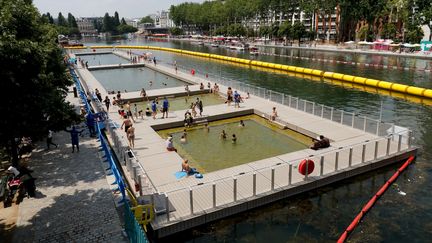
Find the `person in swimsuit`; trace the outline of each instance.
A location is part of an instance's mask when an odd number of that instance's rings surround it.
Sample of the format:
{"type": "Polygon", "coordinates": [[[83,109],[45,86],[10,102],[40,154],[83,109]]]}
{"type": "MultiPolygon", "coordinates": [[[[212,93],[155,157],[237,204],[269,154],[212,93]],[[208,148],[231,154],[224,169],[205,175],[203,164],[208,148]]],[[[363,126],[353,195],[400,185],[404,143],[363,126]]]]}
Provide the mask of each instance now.
{"type": "Polygon", "coordinates": [[[226,132],[223,130],[222,131],[220,134],[220,138],[224,140],[226,140],[227,136],[226,132]]]}
{"type": "Polygon", "coordinates": [[[226,103],[228,104],[228,107],[233,100],[233,92],[231,88],[232,87],[228,87],[227,94],[227,99],[226,103]]]}
{"type": "Polygon", "coordinates": [[[126,114],[123,118],[124,118],[124,120],[121,126],[121,128],[122,130],[124,125],[125,129],[126,134],[129,128],[130,127],[132,126],[132,122],[128,117],[126,114]]]}
{"type": "Polygon", "coordinates": [[[135,129],[132,124],[131,124],[129,128],[127,130],[127,138],[128,136],[129,146],[132,148],[134,148],[134,146],[135,132],[134,134],[135,129]]]}

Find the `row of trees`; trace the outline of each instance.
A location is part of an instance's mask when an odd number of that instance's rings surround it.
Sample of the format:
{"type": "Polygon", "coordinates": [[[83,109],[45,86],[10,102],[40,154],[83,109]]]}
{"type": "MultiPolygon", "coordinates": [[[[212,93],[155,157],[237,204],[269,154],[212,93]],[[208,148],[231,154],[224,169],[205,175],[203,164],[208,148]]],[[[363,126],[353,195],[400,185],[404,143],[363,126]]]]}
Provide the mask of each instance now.
{"type": "MultiPolygon", "coordinates": [[[[114,35],[128,33],[137,31],[137,28],[134,27],[127,24],[124,18],[120,20],[118,12],[115,12],[114,16],[111,16],[106,12],[101,22],[95,19],[93,23],[95,29],[99,32],[108,32],[114,35]]],[[[67,20],[60,11],[56,19],[53,18],[49,12],[42,15],[42,18],[46,24],[47,23],[54,25],[57,30],[60,34],[71,36],[80,36],[80,32],[75,18],[71,13],[68,13],[67,20]]]]}
{"type": "MultiPolygon", "coordinates": [[[[230,34],[229,26],[239,24],[251,28],[256,24],[268,28],[253,34],[262,36],[271,33],[273,37],[282,36],[289,32],[293,39],[298,32],[294,30],[295,23],[290,27],[281,25],[285,22],[283,16],[288,16],[299,15],[302,10],[308,18],[314,16],[321,20],[323,37],[329,30],[329,23],[332,14],[338,14],[339,19],[336,23],[336,35],[337,41],[345,41],[359,39],[372,40],[376,38],[384,38],[403,39],[417,43],[422,33],[419,25],[425,24],[430,26],[432,16],[432,5],[429,0],[361,0],[357,1],[347,0],[292,0],[288,1],[280,0],[218,0],[204,3],[183,3],[170,8],[171,17],[175,24],[185,29],[197,29],[210,34],[230,34]],[[276,31],[276,26],[289,31],[276,31]]],[[[306,29],[305,36],[320,37],[318,29],[306,29]]],[[[243,35],[245,29],[238,28],[237,35],[243,35]]],[[[246,34],[251,32],[246,30],[246,34]]]]}
{"type": "MultiPolygon", "coordinates": [[[[0,28],[2,33],[0,37],[0,63],[2,67],[0,71],[0,89],[8,93],[0,97],[0,113],[4,114],[0,120],[0,148],[6,148],[15,165],[18,160],[16,139],[27,135],[34,139],[45,138],[49,129],[56,131],[61,130],[75,122],[79,119],[72,106],[64,100],[69,87],[72,83],[66,72],[66,67],[63,62],[63,56],[62,52],[56,43],[58,34],[53,19],[47,20],[47,15],[41,16],[30,0],[2,0],[0,4],[1,8],[0,15],[0,28]]],[[[60,26],[66,27],[65,23],[60,22],[60,26]]]]}
{"type": "Polygon", "coordinates": [[[69,12],[66,19],[61,12],[58,15],[57,19],[54,20],[54,19],[49,12],[47,13],[42,15],[42,18],[45,23],[48,23],[54,25],[58,32],[64,35],[75,36],[79,36],[80,34],[76,20],[74,16],[70,13],[69,12]]]}
{"type": "Polygon", "coordinates": [[[103,18],[101,29],[102,32],[108,32],[114,35],[119,34],[129,33],[138,31],[136,30],[138,29],[134,27],[127,24],[124,18],[120,20],[118,12],[116,11],[114,15],[115,16],[110,16],[109,13],[105,13],[104,17],[103,18]]]}

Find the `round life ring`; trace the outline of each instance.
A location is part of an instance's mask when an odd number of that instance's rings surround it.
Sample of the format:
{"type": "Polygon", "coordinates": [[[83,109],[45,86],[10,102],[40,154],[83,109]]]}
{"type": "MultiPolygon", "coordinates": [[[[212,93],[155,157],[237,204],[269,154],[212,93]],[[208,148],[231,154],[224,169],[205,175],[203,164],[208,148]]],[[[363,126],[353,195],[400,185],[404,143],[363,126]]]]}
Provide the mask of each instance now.
{"type": "Polygon", "coordinates": [[[298,167],[299,174],[306,175],[306,166],[308,171],[307,172],[308,175],[312,173],[314,169],[315,165],[314,166],[314,161],[310,159],[303,159],[300,163],[298,167]]]}

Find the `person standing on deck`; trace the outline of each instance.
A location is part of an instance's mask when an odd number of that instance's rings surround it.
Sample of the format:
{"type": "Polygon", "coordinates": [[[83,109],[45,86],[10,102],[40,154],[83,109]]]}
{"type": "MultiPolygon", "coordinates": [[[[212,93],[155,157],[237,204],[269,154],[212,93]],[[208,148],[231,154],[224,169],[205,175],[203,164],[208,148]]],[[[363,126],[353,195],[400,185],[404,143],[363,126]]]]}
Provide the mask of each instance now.
{"type": "Polygon", "coordinates": [[[198,98],[197,97],[196,106],[198,108],[200,116],[202,116],[203,109],[203,105],[202,101],[198,98]]]}
{"type": "Polygon", "coordinates": [[[105,105],[107,110],[107,112],[109,112],[109,108],[111,104],[111,102],[108,96],[106,96],[104,100],[105,105]]]}
{"type": "Polygon", "coordinates": [[[152,115],[153,119],[156,119],[157,111],[157,105],[155,100],[153,100],[151,104],[152,115]]]}
{"type": "Polygon", "coordinates": [[[129,142],[129,146],[132,148],[134,148],[134,146],[135,132],[134,134],[135,129],[132,124],[131,124],[129,128],[127,130],[127,137],[129,142]]]}
{"type": "Polygon", "coordinates": [[[50,145],[54,145],[57,149],[58,147],[58,145],[52,142],[53,136],[53,132],[52,130],[48,130],[47,141],[47,147],[48,151],[50,149],[50,145]]]}
{"type": "Polygon", "coordinates": [[[168,118],[169,102],[167,98],[165,96],[163,102],[162,106],[162,110],[163,114],[162,119],[164,119],[165,117],[165,113],[166,115],[166,119],[167,117],[168,118]]]}

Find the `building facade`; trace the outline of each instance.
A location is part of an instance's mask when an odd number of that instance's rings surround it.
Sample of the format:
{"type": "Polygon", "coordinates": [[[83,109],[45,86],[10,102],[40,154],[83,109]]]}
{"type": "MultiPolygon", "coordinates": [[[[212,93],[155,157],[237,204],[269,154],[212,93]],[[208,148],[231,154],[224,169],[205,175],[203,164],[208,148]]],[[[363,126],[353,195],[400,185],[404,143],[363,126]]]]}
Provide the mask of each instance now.
{"type": "Polygon", "coordinates": [[[99,21],[99,18],[78,18],[76,21],[78,26],[79,32],[80,30],[81,35],[86,36],[94,36],[98,35],[98,32],[94,25],[94,21],[99,21]]]}

